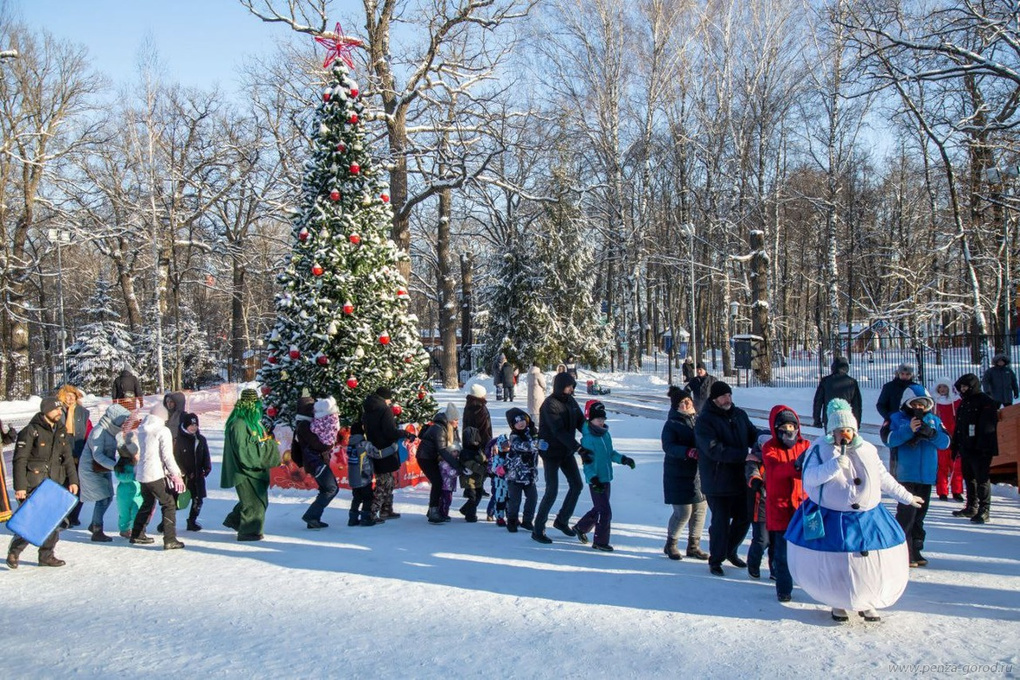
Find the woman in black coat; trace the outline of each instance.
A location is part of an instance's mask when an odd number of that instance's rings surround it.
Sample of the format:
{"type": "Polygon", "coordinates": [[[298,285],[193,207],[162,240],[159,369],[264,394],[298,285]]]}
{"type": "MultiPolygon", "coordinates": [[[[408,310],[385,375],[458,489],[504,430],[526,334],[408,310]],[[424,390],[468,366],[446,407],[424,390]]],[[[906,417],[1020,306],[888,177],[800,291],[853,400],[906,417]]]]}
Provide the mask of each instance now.
{"type": "Polygon", "coordinates": [[[694,431],[695,421],[695,411],[691,391],[672,385],[668,391],[671,407],[661,434],[662,447],[664,452],[663,485],[665,503],[672,506],[673,510],[667,529],[667,539],[663,552],[673,560],[683,559],[677,547],[680,530],[687,524],[688,530],[687,556],[705,560],[709,555],[700,550],[700,541],[707,510],[707,503],[701,491],[694,431]]]}
{"type": "Polygon", "coordinates": [[[966,490],[966,505],[963,509],[951,512],[956,517],[970,517],[972,522],[980,524],[989,522],[991,499],[990,469],[992,458],[998,455],[997,428],[999,403],[981,390],[981,383],[976,374],[969,373],[960,377],[954,385],[961,397],[961,402],[956,415],[956,425],[951,445],[952,456],[962,456],[962,468],[966,490]]]}
{"type": "Polygon", "coordinates": [[[455,422],[459,416],[455,408],[450,408],[451,404],[446,410],[438,412],[421,433],[416,455],[416,461],[430,483],[430,495],[427,516],[428,522],[432,524],[441,524],[449,520],[443,516],[440,510],[440,503],[442,491],[442,475],[439,464],[440,458],[456,462],[456,458],[452,453],[451,448],[455,440],[455,422]]]}

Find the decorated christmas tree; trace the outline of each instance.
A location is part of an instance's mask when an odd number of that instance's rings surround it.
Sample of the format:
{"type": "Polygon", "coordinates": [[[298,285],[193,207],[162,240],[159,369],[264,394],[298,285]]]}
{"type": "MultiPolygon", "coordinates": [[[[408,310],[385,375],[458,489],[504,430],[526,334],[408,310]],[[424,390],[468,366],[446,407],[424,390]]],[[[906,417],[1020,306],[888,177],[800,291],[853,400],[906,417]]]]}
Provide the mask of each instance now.
{"type": "Polygon", "coordinates": [[[349,424],[358,419],[364,398],[382,385],[391,389],[399,422],[423,422],[436,411],[426,373],[429,359],[420,342],[416,317],[408,312],[408,286],[398,270],[398,263],[407,257],[389,237],[392,218],[383,166],[373,161],[365,140],[364,111],[357,82],[350,76],[350,50],[361,42],[342,35],[338,24],[335,39],[316,38],[331,50],[325,64],[327,78],[312,126],[311,157],[306,165],[300,206],[295,211],[292,228],[293,250],[277,279],[280,289],[275,298],[276,323],[268,338],[268,354],[258,374],[268,417],[292,424],[298,399],[304,391],[314,397],[335,396],[342,423],[349,424]]]}
{"type": "Polygon", "coordinates": [[[98,279],[94,293],[88,301],[87,315],[88,323],[79,329],[74,343],[67,348],[66,358],[68,373],[67,380],[87,392],[102,395],[107,394],[115,374],[125,365],[134,365],[134,359],[131,336],[126,326],[119,321],[120,316],[114,307],[110,292],[111,285],[103,279],[98,279]]]}

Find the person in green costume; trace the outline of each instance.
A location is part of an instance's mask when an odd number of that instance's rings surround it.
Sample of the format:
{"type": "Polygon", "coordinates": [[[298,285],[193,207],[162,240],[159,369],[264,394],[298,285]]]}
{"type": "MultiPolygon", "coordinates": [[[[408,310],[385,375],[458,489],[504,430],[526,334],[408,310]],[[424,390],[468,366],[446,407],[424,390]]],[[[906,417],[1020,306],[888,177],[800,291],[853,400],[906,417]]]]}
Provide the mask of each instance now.
{"type": "Polygon", "coordinates": [[[226,422],[221,481],[221,488],[236,488],[239,501],[223,522],[225,526],[238,532],[237,541],[262,541],[265,515],[268,504],[269,470],[280,463],[279,448],[275,441],[262,424],[263,407],[256,391],[252,389],[244,389],[226,422]]]}

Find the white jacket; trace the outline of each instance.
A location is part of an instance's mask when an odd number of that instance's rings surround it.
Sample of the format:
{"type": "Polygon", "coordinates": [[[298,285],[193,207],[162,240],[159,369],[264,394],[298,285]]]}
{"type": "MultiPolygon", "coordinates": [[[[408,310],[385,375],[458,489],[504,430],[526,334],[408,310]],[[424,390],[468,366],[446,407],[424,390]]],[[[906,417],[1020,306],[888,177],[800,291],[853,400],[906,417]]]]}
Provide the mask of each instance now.
{"type": "Polygon", "coordinates": [[[135,467],[135,479],[140,483],[154,482],[162,479],[168,475],[177,476],[181,475],[173,454],[173,443],[171,434],[164,421],[157,416],[148,413],[142,421],[137,431],[139,452],[139,460],[135,467]]]}
{"type": "Polygon", "coordinates": [[[845,512],[869,510],[879,505],[883,491],[904,504],[910,504],[914,496],[895,480],[884,466],[875,447],[858,436],[856,443],[847,447],[846,453],[851,463],[850,469],[845,471],[838,465],[839,448],[823,439],[816,440],[806,452],[802,475],[804,489],[812,501],[825,508],[845,512]],[[861,483],[855,485],[855,479],[861,483]]]}
{"type": "Polygon", "coordinates": [[[532,366],[528,374],[528,409],[532,419],[537,426],[539,412],[546,395],[546,379],[544,373],[536,366],[532,366]]]}

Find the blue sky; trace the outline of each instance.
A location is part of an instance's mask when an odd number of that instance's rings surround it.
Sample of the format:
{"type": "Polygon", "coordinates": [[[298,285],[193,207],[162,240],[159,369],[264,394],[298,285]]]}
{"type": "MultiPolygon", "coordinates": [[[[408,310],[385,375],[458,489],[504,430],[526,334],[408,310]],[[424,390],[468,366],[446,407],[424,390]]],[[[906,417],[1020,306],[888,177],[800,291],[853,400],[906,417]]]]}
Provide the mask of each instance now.
{"type": "Polygon", "coordinates": [[[44,28],[58,38],[85,45],[96,69],[111,78],[116,86],[136,79],[139,49],[146,37],[150,35],[169,78],[190,86],[209,87],[218,83],[228,91],[236,88],[236,69],[246,56],[269,53],[278,40],[312,40],[305,36],[297,36],[285,24],[266,24],[252,15],[235,0],[0,0],[11,20],[20,21],[34,29],[44,28]]]}

